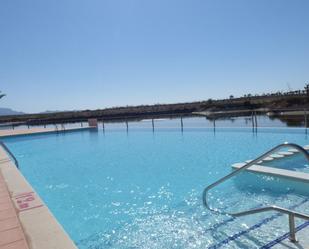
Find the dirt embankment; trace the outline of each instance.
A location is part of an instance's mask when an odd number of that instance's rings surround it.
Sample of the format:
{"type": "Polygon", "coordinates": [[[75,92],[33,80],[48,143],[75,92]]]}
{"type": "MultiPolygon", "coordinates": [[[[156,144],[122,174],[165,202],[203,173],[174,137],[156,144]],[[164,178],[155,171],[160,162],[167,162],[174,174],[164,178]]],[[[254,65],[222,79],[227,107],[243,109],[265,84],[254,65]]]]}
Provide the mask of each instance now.
{"type": "Polygon", "coordinates": [[[261,113],[265,113],[271,111],[275,113],[286,110],[302,110],[309,107],[309,97],[305,94],[299,94],[301,95],[289,96],[265,96],[247,97],[217,100],[211,100],[187,103],[169,104],[146,105],[136,106],[119,107],[93,110],[71,111],[64,112],[37,114],[31,114],[8,116],[0,116],[0,123],[14,122],[26,123],[31,125],[36,124],[61,123],[68,122],[84,121],[90,118],[98,118],[99,120],[112,121],[131,119],[137,119],[167,117],[172,117],[192,115],[197,112],[203,112],[214,113],[219,112],[221,116],[231,116],[246,115],[253,111],[257,111],[261,113]]]}

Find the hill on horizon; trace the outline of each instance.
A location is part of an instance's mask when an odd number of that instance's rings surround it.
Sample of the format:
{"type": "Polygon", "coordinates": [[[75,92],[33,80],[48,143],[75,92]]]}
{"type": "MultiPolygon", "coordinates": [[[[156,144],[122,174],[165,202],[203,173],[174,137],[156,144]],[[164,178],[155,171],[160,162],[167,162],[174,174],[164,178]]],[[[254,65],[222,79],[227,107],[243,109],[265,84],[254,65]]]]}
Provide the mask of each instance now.
{"type": "Polygon", "coordinates": [[[17,115],[26,114],[23,112],[21,112],[13,110],[9,108],[1,108],[0,106],[0,116],[13,115],[17,115]]]}

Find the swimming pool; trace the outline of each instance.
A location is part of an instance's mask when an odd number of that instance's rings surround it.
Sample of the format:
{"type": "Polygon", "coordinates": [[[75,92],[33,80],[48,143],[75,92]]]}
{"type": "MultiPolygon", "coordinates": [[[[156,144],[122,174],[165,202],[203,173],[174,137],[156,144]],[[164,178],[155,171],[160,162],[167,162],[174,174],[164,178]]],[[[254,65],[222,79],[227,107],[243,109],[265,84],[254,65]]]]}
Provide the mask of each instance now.
{"type": "MultiPolygon", "coordinates": [[[[127,133],[125,129],[116,129],[67,133],[6,138],[5,141],[19,161],[21,171],[39,194],[75,242],[79,248],[216,248],[261,248],[288,231],[287,217],[273,213],[269,213],[234,219],[228,216],[210,214],[202,205],[201,195],[204,187],[230,172],[231,164],[254,158],[277,144],[287,141],[302,145],[309,144],[303,130],[289,128],[283,129],[261,129],[254,135],[249,128],[230,128],[212,129],[188,128],[182,132],[178,129],[161,129],[153,133],[151,129],[143,129],[135,128],[127,133]]],[[[309,193],[307,185],[267,176],[256,175],[251,173],[243,173],[237,177],[223,184],[210,193],[210,201],[212,205],[226,210],[237,211],[268,204],[274,204],[309,213],[309,193]]],[[[296,220],[298,225],[304,222],[296,220]]]]}

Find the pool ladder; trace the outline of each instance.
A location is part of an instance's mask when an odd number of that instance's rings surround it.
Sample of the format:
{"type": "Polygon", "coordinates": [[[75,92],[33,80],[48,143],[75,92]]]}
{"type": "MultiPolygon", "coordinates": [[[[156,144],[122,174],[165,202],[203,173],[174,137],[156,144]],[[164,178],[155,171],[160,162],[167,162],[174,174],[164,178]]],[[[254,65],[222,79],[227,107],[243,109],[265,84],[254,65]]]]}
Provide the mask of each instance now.
{"type": "Polygon", "coordinates": [[[4,142],[0,141],[0,144],[1,146],[8,154],[13,160],[17,168],[19,169],[19,164],[16,158],[6,145],[5,146],[4,142]]]}
{"type": "Polygon", "coordinates": [[[235,217],[245,216],[269,211],[276,211],[288,215],[289,225],[289,238],[291,242],[296,242],[295,217],[307,220],[309,220],[309,215],[297,212],[284,208],[272,205],[259,208],[256,208],[245,211],[234,213],[230,213],[226,212],[213,208],[208,204],[207,197],[209,191],[213,188],[222,183],[253,165],[259,162],[263,159],[269,156],[279,149],[286,147],[291,147],[302,153],[309,162],[309,153],[302,147],[296,144],[290,143],[285,143],[277,146],[268,151],[252,161],[237,169],[220,179],[206,187],[203,192],[203,203],[206,208],[211,211],[220,214],[229,215],[235,217]]]}

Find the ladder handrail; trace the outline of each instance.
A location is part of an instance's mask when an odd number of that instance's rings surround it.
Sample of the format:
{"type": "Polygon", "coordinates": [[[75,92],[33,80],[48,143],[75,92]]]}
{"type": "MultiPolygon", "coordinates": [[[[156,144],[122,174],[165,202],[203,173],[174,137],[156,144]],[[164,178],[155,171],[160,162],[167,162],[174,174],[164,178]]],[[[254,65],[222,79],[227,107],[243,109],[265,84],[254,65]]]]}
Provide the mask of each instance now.
{"type": "Polygon", "coordinates": [[[270,206],[263,207],[259,208],[251,209],[247,211],[243,211],[238,213],[233,216],[237,217],[244,216],[257,213],[264,212],[273,211],[277,211],[286,214],[290,215],[294,215],[295,217],[307,220],[309,220],[309,215],[304,214],[299,212],[293,211],[289,209],[283,208],[276,206],[272,205],[270,206]]]}
{"type": "Polygon", "coordinates": [[[19,164],[16,158],[6,145],[5,146],[4,142],[0,141],[0,143],[1,147],[5,150],[14,161],[15,164],[18,169],[19,169],[19,164]]]}
{"type": "Polygon", "coordinates": [[[211,211],[223,214],[225,214],[234,215],[238,213],[229,213],[223,212],[213,208],[208,204],[207,199],[207,195],[210,189],[211,189],[223,182],[238,174],[242,171],[246,169],[270,155],[281,148],[286,147],[291,147],[296,149],[305,155],[306,158],[309,162],[309,154],[305,149],[298,145],[293,143],[285,143],[276,146],[252,161],[237,169],[225,176],[216,181],[205,188],[203,192],[203,203],[205,207],[211,211]]]}
{"type": "Polygon", "coordinates": [[[297,233],[295,226],[295,217],[307,220],[309,220],[309,215],[308,215],[294,211],[288,209],[275,206],[271,206],[273,205],[269,206],[268,206],[260,208],[252,209],[234,214],[232,215],[235,217],[245,216],[253,214],[265,212],[270,211],[276,211],[285,214],[287,214],[289,219],[289,238],[292,243],[297,242],[296,237],[296,231],[297,233]]]}
{"type": "Polygon", "coordinates": [[[229,215],[236,217],[244,216],[253,214],[258,213],[270,211],[276,211],[281,213],[288,214],[289,218],[290,238],[291,241],[294,242],[296,241],[295,232],[296,234],[294,217],[296,217],[304,219],[309,220],[309,215],[308,215],[291,210],[284,208],[272,205],[254,209],[250,209],[246,211],[236,212],[238,213],[232,213],[221,211],[210,206],[207,201],[207,195],[210,190],[218,185],[223,182],[238,174],[242,171],[246,169],[270,155],[281,148],[286,147],[291,147],[295,149],[304,154],[305,158],[309,161],[309,153],[302,147],[296,144],[292,143],[287,143],[278,145],[273,148],[252,161],[237,169],[206,187],[203,192],[203,203],[205,207],[209,210],[220,214],[229,215]]]}

